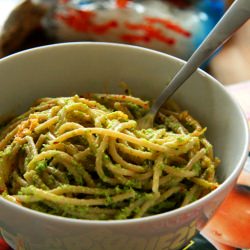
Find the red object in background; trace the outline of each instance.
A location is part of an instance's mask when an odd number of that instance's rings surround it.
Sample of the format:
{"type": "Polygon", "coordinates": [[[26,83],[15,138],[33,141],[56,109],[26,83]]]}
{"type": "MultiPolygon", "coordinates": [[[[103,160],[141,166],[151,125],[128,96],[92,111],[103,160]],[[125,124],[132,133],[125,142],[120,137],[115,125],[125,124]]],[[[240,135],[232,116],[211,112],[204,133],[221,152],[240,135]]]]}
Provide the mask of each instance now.
{"type": "Polygon", "coordinates": [[[155,39],[168,44],[171,45],[175,43],[177,41],[176,40],[165,35],[164,35],[160,29],[158,29],[152,25],[144,24],[131,23],[127,22],[128,23],[125,23],[126,28],[130,30],[134,30],[136,31],[140,30],[145,32],[146,33],[142,35],[130,34],[123,34],[121,37],[121,39],[127,42],[137,42],[141,37],[141,41],[149,42],[150,41],[153,39],[155,39]]]}
{"type": "Polygon", "coordinates": [[[117,27],[118,25],[117,21],[115,20],[110,20],[104,23],[100,24],[96,24],[93,20],[95,17],[96,13],[92,11],[68,9],[68,11],[67,15],[57,15],[57,18],[63,21],[68,25],[78,31],[83,32],[92,32],[100,35],[105,33],[109,30],[117,27]]]}
{"type": "Polygon", "coordinates": [[[125,26],[128,30],[135,31],[142,31],[145,33],[142,35],[126,33],[120,36],[120,38],[124,41],[130,43],[134,43],[142,41],[145,42],[150,42],[154,39],[169,45],[173,45],[176,43],[176,39],[169,37],[163,33],[161,29],[157,28],[156,24],[160,24],[167,29],[168,29],[186,37],[191,37],[191,33],[184,29],[178,25],[168,20],[162,18],[150,17],[146,17],[143,19],[147,22],[139,23],[140,24],[136,23],[127,22],[126,21],[125,26]]]}
{"type": "MultiPolygon", "coordinates": [[[[136,22],[132,22],[112,19],[106,20],[102,23],[98,22],[98,12],[87,10],[79,10],[67,7],[65,12],[61,13],[57,13],[56,18],[62,21],[71,28],[78,32],[85,34],[93,34],[102,36],[103,35],[108,34],[108,32],[115,29],[118,30],[117,38],[124,42],[129,43],[134,43],[141,42],[148,43],[154,40],[161,42],[169,46],[176,44],[177,40],[175,39],[177,38],[169,37],[168,32],[166,34],[164,30],[169,30],[178,34],[184,37],[189,38],[193,35],[189,32],[176,23],[169,20],[163,18],[153,17],[148,16],[143,18],[140,23],[136,22]],[[119,34],[119,29],[122,29],[123,26],[127,29],[121,34],[119,34]]],[[[119,8],[125,8],[130,1],[121,0],[117,0],[116,3],[119,8]]]]}
{"type": "Polygon", "coordinates": [[[116,4],[118,8],[125,8],[129,2],[129,0],[116,0],[116,4]]]}
{"type": "Polygon", "coordinates": [[[151,24],[157,24],[157,23],[161,24],[165,26],[165,28],[167,28],[186,37],[190,37],[191,35],[192,34],[188,31],[184,29],[178,25],[168,20],[161,18],[149,17],[144,18],[151,24]]]}
{"type": "Polygon", "coordinates": [[[11,249],[7,244],[1,237],[0,239],[0,250],[11,250],[11,249]]]}
{"type": "Polygon", "coordinates": [[[250,229],[250,173],[246,171],[243,171],[239,178],[236,186],[223,203],[212,219],[205,228],[202,233],[209,239],[213,241],[221,243],[230,246],[238,248],[250,248],[250,239],[249,235],[250,229]]]}

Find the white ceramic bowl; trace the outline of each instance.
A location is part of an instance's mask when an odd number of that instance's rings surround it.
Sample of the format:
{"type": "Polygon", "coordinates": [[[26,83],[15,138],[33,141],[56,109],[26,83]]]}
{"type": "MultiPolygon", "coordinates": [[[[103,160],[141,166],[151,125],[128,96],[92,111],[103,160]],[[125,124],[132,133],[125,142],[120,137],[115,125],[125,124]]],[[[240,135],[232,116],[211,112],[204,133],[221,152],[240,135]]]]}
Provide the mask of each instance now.
{"type": "MultiPolygon", "coordinates": [[[[200,229],[209,219],[228,193],[232,188],[246,160],[248,148],[248,129],[246,120],[239,106],[229,95],[223,86],[203,71],[198,70],[175,95],[178,102],[202,123],[208,127],[207,136],[214,146],[216,155],[223,161],[218,170],[218,176],[221,183],[220,187],[205,197],[185,207],[169,212],[144,218],[119,221],[93,221],[64,218],[41,213],[19,206],[0,198],[0,224],[4,238],[15,249],[55,249],[103,249],[107,250],[116,249],[122,250],[133,249],[177,249],[186,244],[195,233],[197,228],[200,229]]],[[[71,43],[42,47],[18,53],[0,60],[0,115],[5,114],[24,111],[36,98],[47,96],[63,96],[86,92],[122,92],[119,82],[123,81],[128,83],[134,95],[151,99],[156,97],[182,64],[184,62],[168,55],[137,47],[103,43],[71,43]]]]}

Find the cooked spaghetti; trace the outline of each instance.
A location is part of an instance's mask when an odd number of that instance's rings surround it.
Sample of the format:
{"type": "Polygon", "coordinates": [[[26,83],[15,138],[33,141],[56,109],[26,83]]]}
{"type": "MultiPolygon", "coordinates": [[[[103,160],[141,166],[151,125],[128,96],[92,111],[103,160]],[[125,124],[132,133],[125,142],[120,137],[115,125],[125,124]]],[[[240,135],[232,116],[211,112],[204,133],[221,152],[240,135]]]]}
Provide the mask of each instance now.
{"type": "Polygon", "coordinates": [[[218,186],[215,175],[219,160],[213,156],[213,148],[204,135],[205,129],[186,111],[179,111],[176,105],[171,104],[161,109],[157,117],[153,128],[147,129],[138,129],[136,121],[148,111],[149,103],[133,96],[98,94],[91,94],[84,97],[75,96],[69,97],[39,99],[36,104],[25,113],[10,122],[0,130],[0,189],[3,197],[18,204],[32,209],[51,214],[80,219],[103,220],[125,219],[136,218],[166,212],[186,205],[202,197],[218,186]]]}

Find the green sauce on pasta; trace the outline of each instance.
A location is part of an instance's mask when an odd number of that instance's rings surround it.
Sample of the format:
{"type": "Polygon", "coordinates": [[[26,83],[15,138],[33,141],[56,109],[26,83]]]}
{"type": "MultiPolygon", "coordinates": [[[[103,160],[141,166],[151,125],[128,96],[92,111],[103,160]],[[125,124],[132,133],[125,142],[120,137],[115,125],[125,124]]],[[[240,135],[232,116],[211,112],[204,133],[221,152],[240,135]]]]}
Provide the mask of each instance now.
{"type": "Polygon", "coordinates": [[[79,96],[54,98],[42,98],[24,114],[14,119],[0,130],[0,189],[3,197],[22,206],[43,212],[66,217],[95,220],[108,220],[136,218],[166,212],[188,204],[202,197],[218,186],[215,175],[219,160],[213,156],[213,148],[204,135],[205,129],[186,111],[181,111],[172,103],[161,109],[156,119],[154,127],[149,129],[138,129],[136,121],[146,113],[149,107],[149,103],[133,96],[98,94],[89,94],[84,97],[79,96]]]}

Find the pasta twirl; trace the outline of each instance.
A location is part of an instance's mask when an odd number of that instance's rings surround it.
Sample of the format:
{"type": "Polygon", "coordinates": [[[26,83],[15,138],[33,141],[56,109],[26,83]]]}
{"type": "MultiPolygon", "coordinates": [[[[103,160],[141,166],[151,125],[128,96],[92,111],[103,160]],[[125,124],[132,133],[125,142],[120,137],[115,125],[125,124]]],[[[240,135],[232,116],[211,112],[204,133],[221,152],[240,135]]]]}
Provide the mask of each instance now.
{"type": "Polygon", "coordinates": [[[215,175],[219,160],[213,156],[213,148],[204,135],[205,130],[187,111],[179,111],[175,105],[169,105],[163,108],[159,113],[153,128],[147,129],[138,129],[136,121],[146,113],[149,107],[149,103],[133,96],[98,94],[89,94],[84,97],[79,96],[54,98],[41,98],[29,111],[13,120],[0,130],[0,189],[3,197],[20,205],[43,212],[73,218],[97,220],[107,220],[136,218],[165,212],[188,204],[202,197],[218,186],[215,175]]]}

